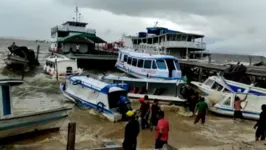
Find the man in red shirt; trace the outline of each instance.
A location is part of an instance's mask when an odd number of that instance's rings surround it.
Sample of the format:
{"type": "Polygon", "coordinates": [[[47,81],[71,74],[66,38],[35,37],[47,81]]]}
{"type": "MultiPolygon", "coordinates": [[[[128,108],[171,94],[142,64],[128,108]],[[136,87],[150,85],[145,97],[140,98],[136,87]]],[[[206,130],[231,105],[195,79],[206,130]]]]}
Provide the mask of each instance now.
{"type": "Polygon", "coordinates": [[[159,113],[159,119],[156,129],[156,134],[155,149],[159,149],[163,147],[164,144],[167,144],[168,138],[169,127],[169,123],[168,120],[164,119],[164,113],[165,112],[161,111],[159,113]]]}

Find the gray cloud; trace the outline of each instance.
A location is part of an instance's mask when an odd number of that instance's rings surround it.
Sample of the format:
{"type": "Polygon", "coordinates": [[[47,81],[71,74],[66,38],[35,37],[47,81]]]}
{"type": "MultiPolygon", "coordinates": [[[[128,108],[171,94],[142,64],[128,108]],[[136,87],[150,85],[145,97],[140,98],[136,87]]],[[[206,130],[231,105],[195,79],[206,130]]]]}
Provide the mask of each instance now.
{"type": "Polygon", "coordinates": [[[0,15],[1,21],[0,36],[14,36],[36,38],[50,38],[50,28],[60,24],[67,20],[71,20],[74,15],[74,9],[76,2],[81,9],[83,15],[84,21],[89,22],[89,27],[97,29],[97,34],[106,40],[111,41],[119,39],[122,34],[134,34],[139,31],[143,31],[148,26],[152,26],[157,19],[160,25],[164,25],[170,28],[181,29],[182,31],[202,33],[206,35],[207,48],[213,51],[241,53],[263,53],[266,46],[264,39],[266,39],[265,19],[266,9],[266,1],[262,0],[229,0],[225,1],[211,0],[124,0],[35,0],[9,0],[0,2],[0,15]]]}

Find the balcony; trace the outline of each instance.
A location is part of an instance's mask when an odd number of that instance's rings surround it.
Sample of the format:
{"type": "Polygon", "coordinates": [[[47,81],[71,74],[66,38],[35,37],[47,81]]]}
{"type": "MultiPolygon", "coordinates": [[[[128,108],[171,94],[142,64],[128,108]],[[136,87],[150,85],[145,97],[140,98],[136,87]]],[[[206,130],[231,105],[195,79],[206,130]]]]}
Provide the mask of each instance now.
{"type": "Polygon", "coordinates": [[[160,45],[165,47],[166,48],[187,48],[200,49],[204,49],[202,50],[206,49],[206,45],[205,43],[195,42],[179,41],[164,41],[166,42],[162,42],[160,45]]]}
{"type": "Polygon", "coordinates": [[[61,25],[57,26],[51,29],[51,31],[52,35],[58,31],[62,31],[77,32],[82,32],[92,34],[96,34],[96,30],[94,29],[90,29],[83,27],[67,26],[66,26],[61,25]]]}

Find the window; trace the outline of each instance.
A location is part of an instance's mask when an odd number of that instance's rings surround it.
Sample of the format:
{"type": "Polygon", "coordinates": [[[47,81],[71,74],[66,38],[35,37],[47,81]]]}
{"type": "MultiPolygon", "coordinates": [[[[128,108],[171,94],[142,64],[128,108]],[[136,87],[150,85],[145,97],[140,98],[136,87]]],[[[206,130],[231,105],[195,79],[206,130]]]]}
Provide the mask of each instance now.
{"type": "Polygon", "coordinates": [[[176,69],[176,70],[180,70],[180,65],[178,61],[179,60],[174,60],[175,65],[176,69]]]}
{"type": "Polygon", "coordinates": [[[209,79],[208,79],[203,83],[208,86],[212,86],[214,82],[213,80],[209,79]]]}
{"type": "Polygon", "coordinates": [[[150,60],[145,60],[144,64],[144,68],[149,69],[151,69],[151,65],[152,61],[150,60]]]}
{"type": "Polygon", "coordinates": [[[164,60],[156,60],[157,67],[160,69],[167,69],[166,65],[164,60]]]}
{"type": "Polygon", "coordinates": [[[136,66],[137,64],[137,60],[138,59],[134,58],[132,60],[132,66],[136,66]]]}
{"type": "Polygon", "coordinates": [[[227,88],[224,88],[223,92],[227,93],[230,92],[227,88]]]}
{"type": "Polygon", "coordinates": [[[137,67],[142,68],[143,68],[144,61],[142,59],[138,59],[138,62],[137,67]]]}
{"type": "Polygon", "coordinates": [[[124,55],[124,60],[123,58],[124,62],[128,62],[127,61],[128,56],[126,55],[124,55]]]}
{"type": "Polygon", "coordinates": [[[212,89],[214,89],[218,91],[221,91],[223,88],[223,86],[216,82],[215,82],[212,87],[212,89]]]}
{"type": "Polygon", "coordinates": [[[224,103],[223,105],[230,106],[231,104],[231,97],[229,97],[224,103]]]}
{"type": "Polygon", "coordinates": [[[131,65],[132,61],[132,58],[130,57],[128,57],[127,63],[131,65]]]}

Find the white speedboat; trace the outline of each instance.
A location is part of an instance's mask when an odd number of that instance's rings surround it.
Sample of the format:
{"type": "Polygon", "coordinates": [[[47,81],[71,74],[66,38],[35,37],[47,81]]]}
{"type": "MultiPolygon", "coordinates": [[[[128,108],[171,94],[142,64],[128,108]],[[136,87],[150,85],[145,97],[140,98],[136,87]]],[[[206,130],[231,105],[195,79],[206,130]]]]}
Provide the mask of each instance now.
{"type": "Polygon", "coordinates": [[[5,80],[0,80],[0,89],[1,93],[0,102],[0,143],[1,143],[7,139],[11,139],[15,136],[17,136],[23,134],[35,132],[45,130],[55,129],[59,129],[61,126],[63,122],[67,117],[69,112],[72,108],[60,108],[46,111],[33,113],[22,115],[13,115],[12,97],[11,92],[11,86],[19,85],[23,83],[23,81],[19,80],[12,80],[9,79],[5,80]]]}
{"type": "Polygon", "coordinates": [[[67,58],[66,56],[55,54],[54,54],[46,58],[46,63],[45,63],[43,68],[44,72],[54,77],[59,76],[64,76],[74,74],[82,74],[83,70],[80,68],[78,68],[77,61],[72,59],[67,58]]]}
{"type": "MultiPolygon", "coordinates": [[[[63,94],[78,105],[86,108],[90,108],[95,109],[105,116],[110,121],[114,122],[118,121],[122,119],[122,114],[119,112],[119,108],[118,104],[121,97],[121,96],[127,98],[127,91],[120,87],[127,86],[124,84],[108,84],[99,80],[94,78],[87,75],[74,75],[67,77],[67,78],[65,83],[61,83],[60,88],[63,94]]],[[[128,106],[128,109],[130,109],[131,106],[128,106]]]]}
{"type": "MultiPolygon", "coordinates": [[[[223,115],[228,116],[234,116],[234,101],[236,94],[237,93],[222,93],[223,96],[215,96],[211,95],[206,98],[207,99],[206,101],[208,104],[208,109],[212,112],[223,115]]],[[[243,107],[242,111],[243,117],[247,119],[253,119],[258,120],[260,115],[262,105],[265,104],[266,98],[265,96],[258,96],[251,94],[249,94],[247,98],[244,102],[241,103],[242,109],[243,107]]],[[[244,97],[245,94],[237,94],[237,96],[242,97],[244,97]]]]}
{"type": "Polygon", "coordinates": [[[164,101],[176,103],[183,103],[187,100],[182,95],[181,89],[184,88],[183,80],[167,80],[147,79],[142,79],[126,77],[111,75],[107,75],[102,77],[103,80],[110,83],[117,84],[126,84],[129,86],[124,86],[125,88],[129,93],[128,92],[128,97],[135,99],[143,97],[148,94],[149,99],[152,100],[156,99],[160,101],[164,101]]]}
{"type": "Polygon", "coordinates": [[[116,64],[116,68],[135,77],[140,78],[152,78],[161,79],[174,80],[178,80],[182,79],[180,66],[179,63],[178,59],[172,56],[168,55],[155,54],[151,54],[148,50],[149,49],[145,49],[141,52],[133,49],[127,49],[119,48],[119,53],[116,64]]]}
{"type": "MultiPolygon", "coordinates": [[[[205,94],[207,95],[215,91],[222,92],[235,92],[240,93],[245,91],[250,85],[247,85],[245,84],[232,81],[223,79],[223,77],[217,76],[211,76],[202,83],[193,81],[190,83],[192,84],[198,88],[205,94]]],[[[252,87],[250,91],[249,90],[249,94],[251,94],[259,96],[266,96],[266,89],[261,88],[257,87],[252,87]]]]}

